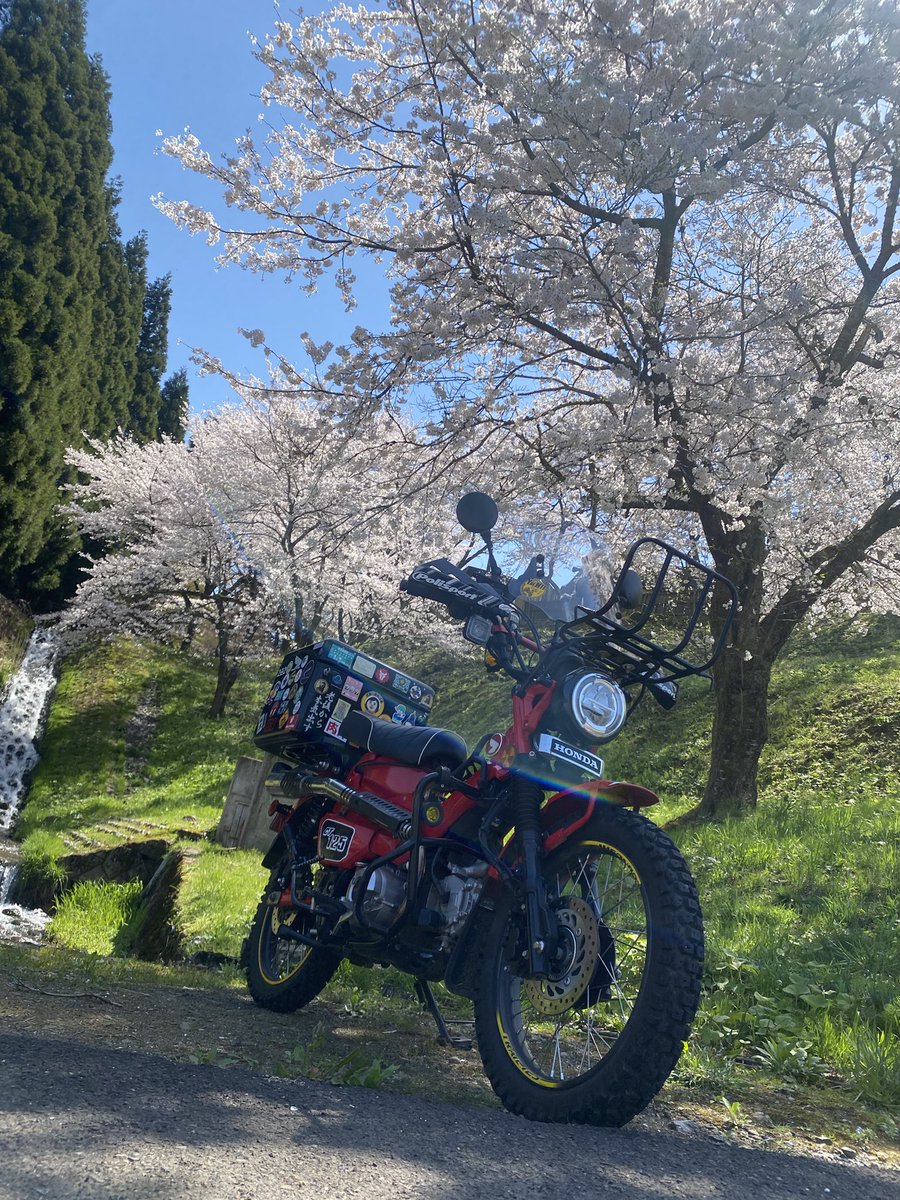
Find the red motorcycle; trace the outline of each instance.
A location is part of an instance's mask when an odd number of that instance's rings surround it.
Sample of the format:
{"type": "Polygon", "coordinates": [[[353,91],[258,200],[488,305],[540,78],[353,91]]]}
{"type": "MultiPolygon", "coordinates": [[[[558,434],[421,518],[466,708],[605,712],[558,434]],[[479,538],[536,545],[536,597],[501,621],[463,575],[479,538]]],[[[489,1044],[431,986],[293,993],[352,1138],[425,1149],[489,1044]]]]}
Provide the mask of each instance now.
{"type": "Polygon", "coordinates": [[[487,570],[437,559],[416,568],[400,588],[445,604],[469,641],[484,647],[486,667],[512,677],[512,726],[482,738],[471,753],[457,734],[427,725],[434,691],[405,672],[331,639],[286,656],[259,719],[255,742],[280,757],[267,781],[276,840],[263,861],[272,873],[245,944],[246,979],[255,1002],[278,1013],[299,1009],[319,994],[344,958],[362,965],[392,965],[411,975],[444,1040],[455,1045],[429,985],[437,981],[474,1002],[475,1038],[490,1082],[506,1108],[534,1120],[622,1125],[643,1109],[659,1090],[679,1058],[698,1005],[704,952],[701,910],[689,870],[671,839],[638,811],[658,801],[646,787],[606,779],[599,748],[616,736],[640,699],[648,693],[667,708],[676,702],[679,678],[707,672],[723,647],[737,603],[730,581],[664,542],[645,537],[631,548],[608,602],[597,606],[585,576],[577,573],[560,587],[540,554],[515,580],[502,576],[490,542],[498,508],[484,493],[470,493],[456,508],[461,525],[485,539],[487,570]]]}

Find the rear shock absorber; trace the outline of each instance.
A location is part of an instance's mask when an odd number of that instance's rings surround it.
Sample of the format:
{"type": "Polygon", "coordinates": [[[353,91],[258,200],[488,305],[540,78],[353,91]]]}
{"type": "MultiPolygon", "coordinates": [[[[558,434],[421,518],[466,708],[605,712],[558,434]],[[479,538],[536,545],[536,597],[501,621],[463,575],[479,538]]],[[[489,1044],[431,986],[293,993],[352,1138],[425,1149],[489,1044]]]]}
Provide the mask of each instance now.
{"type": "Polygon", "coordinates": [[[540,824],[540,809],[543,798],[543,789],[534,780],[517,773],[513,781],[513,807],[516,835],[522,858],[522,883],[526,920],[527,942],[525,954],[531,976],[547,976],[549,963],[556,951],[557,935],[556,922],[546,903],[545,890],[540,870],[542,843],[540,824]]]}

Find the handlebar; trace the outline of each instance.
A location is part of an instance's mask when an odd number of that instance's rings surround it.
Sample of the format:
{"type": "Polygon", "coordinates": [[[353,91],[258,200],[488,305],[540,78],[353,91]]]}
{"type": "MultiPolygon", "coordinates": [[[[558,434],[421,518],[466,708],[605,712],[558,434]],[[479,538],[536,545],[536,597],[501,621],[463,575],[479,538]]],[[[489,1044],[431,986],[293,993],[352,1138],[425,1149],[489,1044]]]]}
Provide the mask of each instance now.
{"type": "Polygon", "coordinates": [[[713,569],[657,538],[642,538],[631,547],[608,603],[595,609],[581,608],[581,616],[558,624],[551,641],[545,646],[529,613],[514,605],[517,593],[492,562],[490,569],[457,566],[446,559],[436,559],[416,567],[400,586],[403,591],[442,603],[454,618],[473,623],[468,640],[485,646],[492,670],[502,669],[520,684],[535,678],[536,669],[525,661],[527,655],[575,654],[588,666],[611,673],[617,680],[647,689],[667,708],[674,700],[673,682],[689,675],[708,675],[708,670],[723,649],[738,600],[733,584],[713,569]],[[687,619],[674,640],[661,637],[659,611],[671,580],[677,605],[684,584],[688,589],[687,619]],[[645,548],[653,552],[651,583],[646,593],[632,563],[645,548]],[[693,643],[696,630],[709,617],[714,645],[698,656],[703,640],[693,643]],[[530,627],[531,637],[519,632],[522,620],[530,627]],[[722,609],[713,614],[710,607],[715,599],[722,609]],[[655,635],[648,626],[652,615],[655,635]]]}

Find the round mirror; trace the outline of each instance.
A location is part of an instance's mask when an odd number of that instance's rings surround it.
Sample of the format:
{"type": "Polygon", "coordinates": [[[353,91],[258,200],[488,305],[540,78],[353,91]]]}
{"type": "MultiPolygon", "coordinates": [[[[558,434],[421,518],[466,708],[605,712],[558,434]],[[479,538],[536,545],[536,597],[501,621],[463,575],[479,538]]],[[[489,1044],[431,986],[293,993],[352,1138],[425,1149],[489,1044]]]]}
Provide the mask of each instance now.
{"type": "Polygon", "coordinates": [[[463,496],[459,501],[456,508],[456,514],[459,522],[466,530],[476,533],[484,533],[490,531],[496,524],[499,518],[498,508],[494,500],[488,495],[482,492],[472,492],[463,496]]]}

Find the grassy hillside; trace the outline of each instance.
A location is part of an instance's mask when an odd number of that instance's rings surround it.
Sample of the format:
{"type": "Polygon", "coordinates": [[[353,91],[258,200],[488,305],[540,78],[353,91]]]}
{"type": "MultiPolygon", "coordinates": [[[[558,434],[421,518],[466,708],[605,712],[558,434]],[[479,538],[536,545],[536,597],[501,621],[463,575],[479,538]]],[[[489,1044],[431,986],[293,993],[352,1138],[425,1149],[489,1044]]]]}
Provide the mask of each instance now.
{"type": "MultiPolygon", "coordinates": [[[[881,1107],[889,1131],[900,1103],[900,1010],[895,989],[900,973],[900,663],[895,652],[900,621],[880,621],[867,630],[848,628],[804,644],[775,671],[770,742],[763,759],[761,801],[757,812],[737,823],[679,829],[675,834],[697,877],[707,921],[709,970],[703,1009],[676,1078],[680,1087],[715,1094],[758,1096],[760,1087],[801,1088],[881,1107]]],[[[237,754],[253,752],[246,741],[269,671],[237,686],[230,716],[217,723],[204,716],[213,681],[208,666],[124,642],[67,663],[51,714],[34,788],[20,825],[30,862],[46,864],[66,846],[115,841],[123,816],[171,832],[215,827],[237,754]]],[[[703,785],[710,719],[709,692],[696,682],[670,714],[646,704],[607,753],[611,775],[646,783],[667,797],[653,815],[664,823],[696,802],[703,785]]],[[[261,883],[256,856],[205,845],[193,862],[182,896],[181,923],[195,947],[235,953],[261,883]]],[[[434,722],[458,729],[468,737],[508,723],[508,683],[483,676],[477,662],[427,658],[402,664],[441,689],[434,722]]],[[[106,906],[111,931],[105,941],[85,948],[107,949],[134,901],[130,892],[100,895],[89,889],[63,904],[56,936],[77,944],[91,922],[83,916],[90,904],[106,906]]]]}
{"type": "MultiPolygon", "coordinates": [[[[219,819],[238,755],[257,753],[247,738],[251,713],[264,686],[263,676],[249,675],[235,687],[232,711],[218,722],[206,717],[215,681],[209,662],[126,640],[79,654],[64,664],[41,746],[41,760],[15,832],[23,842],[23,865],[26,875],[56,876],[56,862],[64,854],[108,846],[137,837],[164,836],[176,842],[181,832],[192,837],[212,833],[219,819]]],[[[257,854],[238,856],[246,876],[234,881],[229,927],[234,941],[240,924],[247,921],[260,886],[257,854]]],[[[222,872],[215,859],[217,848],[206,844],[194,867],[201,882],[196,885],[210,896],[209,925],[217,929],[219,920],[214,879],[222,872]]],[[[76,913],[69,921],[81,948],[97,949],[97,932],[76,913]]],[[[116,929],[99,934],[99,945],[111,945],[116,929]]],[[[89,886],[78,893],[86,906],[96,899],[89,886]]],[[[101,905],[117,904],[114,891],[103,895],[101,905]]]]}

